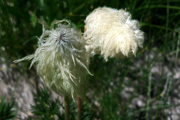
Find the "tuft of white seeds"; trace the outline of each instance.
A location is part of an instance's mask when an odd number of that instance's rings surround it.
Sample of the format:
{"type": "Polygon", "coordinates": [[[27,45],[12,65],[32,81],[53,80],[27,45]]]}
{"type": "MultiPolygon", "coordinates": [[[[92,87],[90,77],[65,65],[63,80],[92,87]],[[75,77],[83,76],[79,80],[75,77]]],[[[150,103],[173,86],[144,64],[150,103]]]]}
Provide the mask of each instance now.
{"type": "Polygon", "coordinates": [[[88,45],[86,47],[87,52],[89,52],[93,55],[96,54],[100,54],[104,56],[104,59],[108,59],[106,58],[111,57],[120,58],[129,57],[136,54],[138,47],[142,47],[143,46],[144,38],[143,32],[139,29],[139,22],[131,19],[131,14],[126,11],[122,9],[119,10],[106,7],[100,7],[96,9],[93,12],[87,16],[85,21],[85,25],[86,31],[85,29],[84,37],[87,41],[88,45]]]}
{"type": "Polygon", "coordinates": [[[47,27],[45,23],[41,22],[43,26],[43,31],[42,35],[38,39],[38,47],[33,55],[30,55],[14,62],[19,62],[25,60],[32,60],[30,67],[35,63],[37,63],[36,69],[38,74],[43,80],[46,86],[61,95],[72,97],[74,101],[75,100],[77,99],[77,96],[82,96],[83,87],[86,79],[86,74],[87,70],[89,73],[87,66],[88,66],[88,62],[89,56],[85,49],[85,41],[82,35],[81,31],[78,30],[67,25],[60,23],[64,21],[54,21],[51,26],[48,30],[47,27]],[[55,25],[57,26],[55,29],[55,25]]]}

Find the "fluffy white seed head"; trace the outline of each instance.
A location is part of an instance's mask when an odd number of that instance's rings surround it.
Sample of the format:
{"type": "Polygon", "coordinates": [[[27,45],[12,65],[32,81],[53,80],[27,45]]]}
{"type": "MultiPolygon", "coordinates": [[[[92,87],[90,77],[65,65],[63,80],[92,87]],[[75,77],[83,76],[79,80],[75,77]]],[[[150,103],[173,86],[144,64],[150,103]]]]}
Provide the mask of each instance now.
{"type": "Polygon", "coordinates": [[[86,32],[85,30],[84,36],[87,41],[88,45],[86,46],[86,50],[92,54],[102,54],[106,60],[109,57],[123,58],[127,56],[128,57],[134,54],[135,56],[138,48],[143,46],[144,38],[143,32],[139,29],[139,25],[138,21],[134,20],[131,19],[131,14],[122,9],[118,10],[106,7],[101,7],[96,9],[90,14],[86,17],[85,24],[86,32]]]}
{"type": "Polygon", "coordinates": [[[85,41],[82,36],[82,33],[78,30],[67,25],[61,24],[62,21],[56,21],[52,23],[50,30],[46,29],[46,24],[42,22],[43,26],[43,32],[39,39],[38,43],[38,47],[34,55],[30,55],[14,62],[19,62],[23,60],[28,60],[32,59],[32,61],[30,67],[35,63],[37,63],[37,67],[36,67],[38,75],[43,79],[46,86],[59,94],[61,94],[65,96],[72,97],[76,101],[77,97],[82,95],[83,87],[85,80],[86,71],[88,71],[87,66],[88,55],[85,49],[85,41]],[[54,28],[54,24],[58,24],[57,28],[54,28]]]}

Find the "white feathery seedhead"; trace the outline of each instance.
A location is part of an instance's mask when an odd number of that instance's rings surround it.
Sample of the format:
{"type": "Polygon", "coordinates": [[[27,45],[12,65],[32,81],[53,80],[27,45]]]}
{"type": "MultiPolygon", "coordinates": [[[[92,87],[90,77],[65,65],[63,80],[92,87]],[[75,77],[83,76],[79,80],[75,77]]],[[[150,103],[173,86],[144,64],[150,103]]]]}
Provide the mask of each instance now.
{"type": "Polygon", "coordinates": [[[94,55],[95,54],[100,54],[104,55],[105,60],[109,57],[123,58],[127,56],[128,57],[132,55],[133,53],[135,56],[138,48],[143,46],[144,38],[143,32],[139,29],[139,25],[138,21],[134,20],[131,19],[131,14],[122,9],[118,10],[106,7],[101,7],[96,9],[93,12],[87,16],[85,21],[85,25],[86,31],[85,29],[84,37],[87,41],[88,45],[86,47],[87,52],[89,52],[94,55]]]}
{"type": "Polygon", "coordinates": [[[60,24],[64,21],[54,21],[51,26],[50,31],[45,28],[47,27],[45,23],[42,23],[43,27],[43,32],[39,39],[38,43],[38,47],[34,55],[30,55],[14,62],[19,62],[23,60],[28,60],[33,59],[31,63],[30,68],[36,61],[37,65],[37,72],[39,76],[43,79],[46,86],[59,94],[61,94],[65,96],[72,97],[76,101],[77,97],[82,95],[83,87],[85,81],[86,71],[88,71],[89,72],[87,68],[88,55],[85,49],[85,41],[82,36],[82,33],[78,30],[74,28],[72,28],[68,25],[60,24]],[[57,28],[53,28],[56,23],[58,26],[57,28]]]}

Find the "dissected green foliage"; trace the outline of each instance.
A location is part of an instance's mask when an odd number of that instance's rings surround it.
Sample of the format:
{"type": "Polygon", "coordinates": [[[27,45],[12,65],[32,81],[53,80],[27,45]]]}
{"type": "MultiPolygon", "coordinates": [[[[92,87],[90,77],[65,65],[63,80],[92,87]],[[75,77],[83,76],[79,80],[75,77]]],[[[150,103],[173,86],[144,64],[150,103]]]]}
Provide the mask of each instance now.
{"type": "MultiPolygon", "coordinates": [[[[44,89],[38,89],[36,94],[34,94],[34,97],[35,105],[32,105],[32,111],[37,118],[35,119],[40,119],[45,120],[43,119],[50,120],[54,120],[58,118],[58,120],[64,120],[64,113],[60,113],[60,109],[64,111],[64,107],[62,103],[60,103],[59,98],[57,98],[54,100],[51,99],[51,91],[44,89]]],[[[85,120],[92,120],[93,115],[91,111],[90,111],[88,107],[86,107],[83,103],[81,110],[82,108],[82,119],[85,120]]],[[[70,120],[75,120],[77,116],[77,104],[72,101],[70,105],[70,120]]]]}
{"type": "Polygon", "coordinates": [[[38,90],[36,95],[35,93],[34,96],[35,105],[32,105],[32,112],[37,116],[39,117],[37,118],[52,120],[54,120],[55,115],[56,116],[60,119],[63,119],[64,117],[63,113],[61,116],[59,109],[60,111],[60,108],[62,105],[59,100],[58,98],[54,100],[49,99],[51,98],[51,92],[46,90],[38,90]]]}
{"type": "Polygon", "coordinates": [[[15,102],[14,101],[12,102],[5,102],[5,101],[1,96],[0,103],[0,120],[12,120],[17,117],[17,109],[15,107],[15,102]]]}

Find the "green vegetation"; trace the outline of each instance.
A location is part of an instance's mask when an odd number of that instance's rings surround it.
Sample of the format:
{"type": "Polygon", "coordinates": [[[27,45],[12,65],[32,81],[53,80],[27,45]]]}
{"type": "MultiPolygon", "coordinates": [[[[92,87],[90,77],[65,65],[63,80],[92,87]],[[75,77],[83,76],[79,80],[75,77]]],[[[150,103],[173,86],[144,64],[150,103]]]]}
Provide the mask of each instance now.
{"type": "Polygon", "coordinates": [[[15,107],[15,102],[13,101],[12,103],[8,103],[3,100],[5,99],[1,97],[0,102],[0,120],[11,120],[16,117],[17,117],[17,111],[15,107]]]}
{"type": "MultiPolygon", "coordinates": [[[[145,34],[145,39],[144,48],[140,50],[136,57],[132,59],[119,60],[115,59],[109,59],[107,63],[103,59],[99,54],[91,58],[89,68],[93,76],[87,75],[88,80],[87,84],[85,97],[83,100],[83,108],[82,112],[84,116],[83,119],[89,120],[97,118],[103,120],[163,120],[169,118],[173,113],[169,114],[166,110],[170,111],[180,106],[173,100],[179,99],[179,95],[173,95],[180,92],[178,79],[179,81],[180,78],[175,77],[180,66],[180,58],[179,54],[180,46],[180,0],[174,0],[113,0],[113,2],[110,0],[90,0],[86,1],[82,0],[0,0],[0,53],[6,60],[13,61],[35,52],[37,44],[37,38],[42,34],[42,28],[38,21],[40,19],[46,21],[48,25],[54,20],[59,20],[66,19],[70,20],[73,25],[83,31],[84,29],[84,21],[87,15],[100,6],[106,6],[118,9],[124,8],[132,14],[132,18],[140,21],[141,29],[145,34]]],[[[39,90],[34,96],[36,104],[32,108],[32,112],[40,118],[43,119],[49,117],[49,119],[54,119],[53,115],[57,115],[59,119],[65,118],[63,114],[58,113],[58,107],[62,106],[58,99],[54,100],[49,100],[50,94],[48,91],[39,90]]],[[[77,112],[75,103],[72,102],[71,107],[71,120],[75,119],[76,112],[77,112]]],[[[27,70],[30,62],[23,62],[24,70],[27,70]]],[[[8,105],[8,109],[13,108],[13,104],[8,105]]],[[[7,109],[1,109],[0,114],[7,109]]],[[[13,113],[7,113],[14,115],[14,110],[13,113]]],[[[2,103],[0,102],[0,108],[2,103]]]]}

